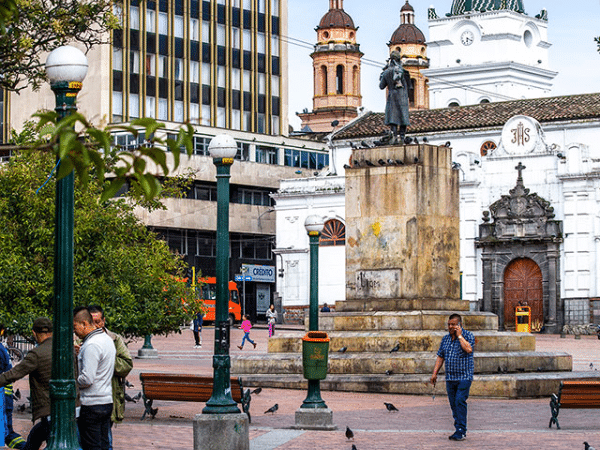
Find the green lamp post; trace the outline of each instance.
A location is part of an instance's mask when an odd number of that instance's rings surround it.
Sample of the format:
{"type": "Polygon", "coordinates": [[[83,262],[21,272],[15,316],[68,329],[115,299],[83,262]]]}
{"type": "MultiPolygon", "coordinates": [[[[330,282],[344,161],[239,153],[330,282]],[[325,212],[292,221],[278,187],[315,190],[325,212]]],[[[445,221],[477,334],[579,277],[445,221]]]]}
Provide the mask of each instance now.
{"type": "MultiPolygon", "coordinates": [[[[76,388],[73,370],[73,239],[74,213],[74,172],[56,182],[55,221],[55,251],[53,311],[54,311],[51,378],[50,383],[51,415],[51,431],[47,449],[53,450],[81,449],[76,434],[75,410],[76,388]]],[[[77,109],[75,102],[88,69],[87,57],[78,49],[71,46],[64,46],[56,49],[49,54],[46,61],[46,72],[56,99],[56,110],[61,120],[77,109]]]]}
{"type": "Polygon", "coordinates": [[[230,341],[230,334],[228,310],[229,293],[228,289],[229,271],[229,188],[230,168],[237,152],[237,144],[230,135],[222,134],[214,137],[209,144],[209,151],[217,170],[217,228],[216,283],[215,330],[213,365],[214,375],[213,392],[202,411],[203,414],[223,414],[242,413],[231,396],[230,373],[231,362],[229,353],[230,341]]]}
{"type": "MultiPolygon", "coordinates": [[[[309,215],[306,219],[304,224],[309,237],[310,255],[310,292],[309,315],[309,331],[319,331],[318,320],[318,260],[319,238],[324,226],[324,222],[322,216],[313,215],[309,215]]],[[[328,408],[321,396],[320,387],[320,380],[316,379],[308,379],[308,387],[307,396],[300,408],[328,408]]]]}

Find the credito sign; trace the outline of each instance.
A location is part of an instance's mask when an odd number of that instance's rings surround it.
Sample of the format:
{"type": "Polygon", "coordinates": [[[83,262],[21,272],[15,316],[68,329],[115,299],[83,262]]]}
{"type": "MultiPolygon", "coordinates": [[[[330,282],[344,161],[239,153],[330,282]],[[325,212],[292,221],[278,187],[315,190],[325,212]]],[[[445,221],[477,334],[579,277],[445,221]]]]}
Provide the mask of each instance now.
{"type": "Polygon", "coordinates": [[[242,264],[242,272],[244,275],[248,275],[252,277],[252,282],[258,282],[275,283],[275,266],[257,265],[242,264]]]}

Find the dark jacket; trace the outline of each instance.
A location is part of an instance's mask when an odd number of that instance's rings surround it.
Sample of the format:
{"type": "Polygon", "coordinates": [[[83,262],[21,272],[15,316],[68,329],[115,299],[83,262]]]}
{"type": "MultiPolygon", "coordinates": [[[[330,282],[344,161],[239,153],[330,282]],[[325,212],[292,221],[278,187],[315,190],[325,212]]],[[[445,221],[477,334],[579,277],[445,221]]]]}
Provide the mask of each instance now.
{"type": "Polygon", "coordinates": [[[105,329],[106,333],[113,341],[115,345],[116,353],[114,372],[111,382],[112,387],[113,409],[110,420],[114,423],[121,423],[124,417],[125,405],[125,390],[124,386],[126,377],[133,368],[133,361],[129,351],[121,336],[117,334],[105,329]]]}
{"type": "Polygon", "coordinates": [[[4,386],[29,375],[29,380],[32,410],[32,420],[34,421],[41,417],[50,416],[50,410],[49,383],[51,377],[52,345],[52,338],[47,338],[46,340],[28,352],[26,356],[20,363],[10,370],[4,373],[0,374],[0,386],[4,386]]]}

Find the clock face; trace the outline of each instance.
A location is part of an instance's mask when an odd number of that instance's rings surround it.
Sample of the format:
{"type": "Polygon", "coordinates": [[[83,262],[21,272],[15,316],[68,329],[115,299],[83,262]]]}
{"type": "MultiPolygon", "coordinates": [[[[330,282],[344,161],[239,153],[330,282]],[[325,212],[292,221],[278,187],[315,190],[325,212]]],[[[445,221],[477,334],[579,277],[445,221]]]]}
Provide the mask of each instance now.
{"type": "Polygon", "coordinates": [[[474,41],[474,33],[468,30],[464,31],[461,35],[461,43],[466,46],[471,45],[474,41]]]}

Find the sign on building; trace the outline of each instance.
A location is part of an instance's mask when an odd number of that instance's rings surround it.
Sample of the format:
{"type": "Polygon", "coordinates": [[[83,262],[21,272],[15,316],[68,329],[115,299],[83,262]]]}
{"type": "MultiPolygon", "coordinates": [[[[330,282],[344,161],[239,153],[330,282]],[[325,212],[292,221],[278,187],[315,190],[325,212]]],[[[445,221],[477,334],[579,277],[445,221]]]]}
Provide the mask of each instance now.
{"type": "Polygon", "coordinates": [[[242,271],[246,276],[250,276],[252,281],[257,282],[275,283],[275,266],[260,265],[256,265],[242,264],[242,271]]]}

